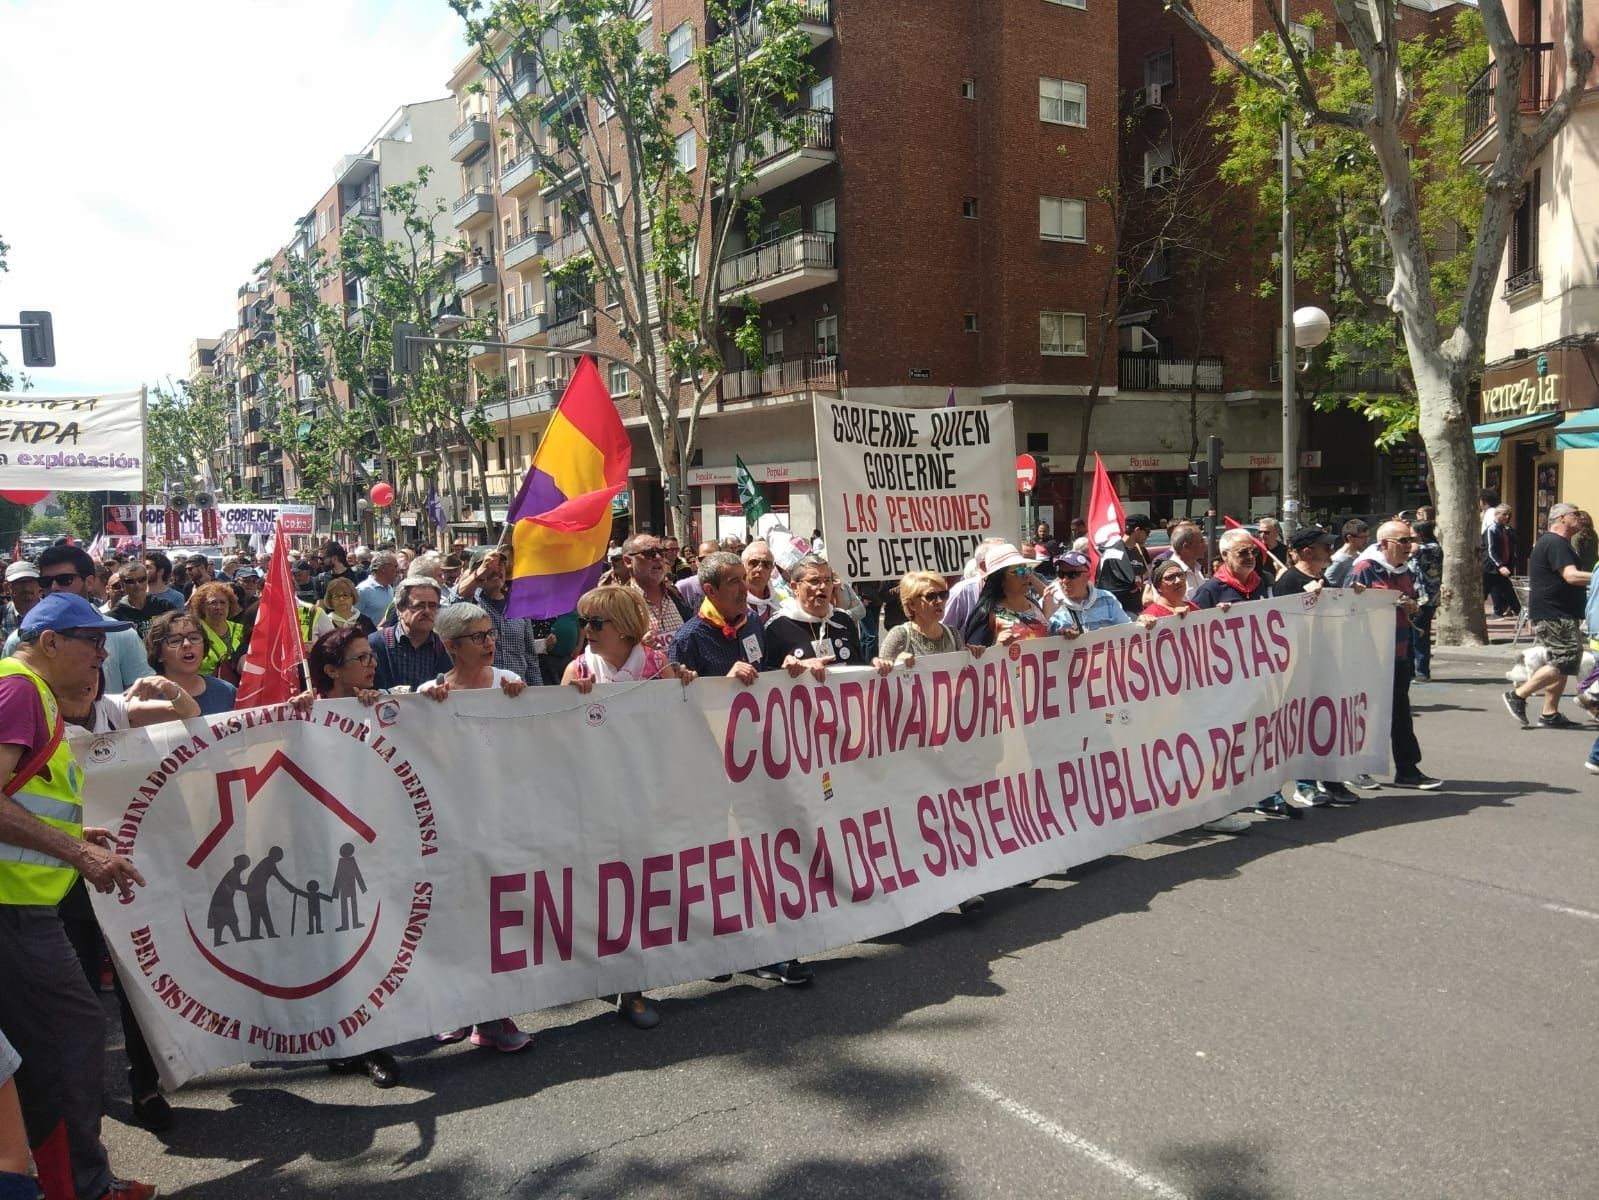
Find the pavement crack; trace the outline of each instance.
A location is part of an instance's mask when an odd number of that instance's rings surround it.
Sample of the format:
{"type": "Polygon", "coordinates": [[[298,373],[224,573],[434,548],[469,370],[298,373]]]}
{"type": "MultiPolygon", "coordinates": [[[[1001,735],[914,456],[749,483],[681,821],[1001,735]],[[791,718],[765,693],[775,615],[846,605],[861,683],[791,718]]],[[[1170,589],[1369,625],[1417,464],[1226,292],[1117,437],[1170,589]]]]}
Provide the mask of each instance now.
{"type": "Polygon", "coordinates": [[[731,1114],[748,1107],[751,1101],[747,1100],[737,1104],[698,1110],[672,1123],[629,1135],[569,1157],[535,1167],[518,1175],[502,1189],[501,1195],[511,1195],[529,1178],[557,1171],[562,1171],[624,1146],[675,1131],[706,1117],[731,1114]]]}

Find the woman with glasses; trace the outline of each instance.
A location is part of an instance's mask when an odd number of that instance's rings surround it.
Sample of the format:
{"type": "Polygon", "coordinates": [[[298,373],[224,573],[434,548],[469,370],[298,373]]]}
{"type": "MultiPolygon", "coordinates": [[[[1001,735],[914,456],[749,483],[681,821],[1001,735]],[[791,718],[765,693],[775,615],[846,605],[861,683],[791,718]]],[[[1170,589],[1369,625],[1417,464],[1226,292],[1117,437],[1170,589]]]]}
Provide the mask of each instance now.
{"type": "MultiPolygon", "coordinates": [[[[664,651],[645,644],[644,639],[650,628],[651,614],[641,595],[630,587],[610,586],[591,589],[580,598],[577,608],[578,622],[584,649],[566,668],[560,683],[574,687],[581,693],[589,693],[596,682],[632,682],[676,677],[685,687],[698,676],[693,670],[670,663],[664,651]]],[[[649,1029],[659,1024],[659,1010],[640,992],[618,994],[616,1004],[619,1014],[636,1028],[649,1029]]]]}
{"type": "Polygon", "coordinates": [[[1005,645],[1014,641],[1046,636],[1049,632],[1044,596],[1046,588],[1034,571],[1035,563],[1023,557],[1013,544],[1001,543],[990,548],[984,560],[984,576],[978,599],[961,633],[967,645],[1005,645]]]}
{"type": "Polygon", "coordinates": [[[224,682],[237,683],[237,660],[244,646],[244,627],[234,619],[239,613],[238,596],[227,583],[213,581],[196,586],[188,601],[188,610],[204,636],[205,648],[201,666],[202,673],[215,676],[224,682]]]}
{"type": "Polygon", "coordinates": [[[1174,556],[1160,561],[1152,572],[1150,586],[1153,596],[1143,609],[1143,616],[1159,619],[1174,616],[1183,617],[1195,607],[1186,597],[1188,575],[1186,565],[1174,556]]]}
{"type": "MultiPolygon", "coordinates": [[[[911,666],[918,656],[952,652],[963,648],[965,644],[960,632],[944,624],[943,617],[949,596],[949,588],[942,576],[926,571],[913,571],[902,577],[896,589],[907,620],[889,630],[882,640],[879,657],[873,662],[881,671],[883,664],[911,666]]],[[[972,653],[980,655],[984,647],[973,646],[972,653]]]]}
{"type": "MultiPolygon", "coordinates": [[[[205,673],[207,635],[190,612],[178,611],[160,614],[151,621],[146,637],[149,666],[159,675],[175,684],[195,700],[201,715],[211,715],[232,710],[235,694],[235,685],[205,673]]],[[[231,596],[231,590],[224,584],[216,584],[223,590],[231,596]]]]}
{"type": "MultiPolygon", "coordinates": [[[[493,667],[495,639],[491,618],[484,609],[470,602],[459,602],[442,607],[432,629],[442,639],[452,662],[450,670],[420,685],[416,692],[441,700],[452,691],[498,688],[510,699],[520,695],[527,685],[520,675],[493,667]]],[[[470,1035],[474,1046],[512,1053],[526,1049],[532,1040],[509,1016],[437,1034],[435,1039],[444,1043],[458,1042],[470,1035]]]]}

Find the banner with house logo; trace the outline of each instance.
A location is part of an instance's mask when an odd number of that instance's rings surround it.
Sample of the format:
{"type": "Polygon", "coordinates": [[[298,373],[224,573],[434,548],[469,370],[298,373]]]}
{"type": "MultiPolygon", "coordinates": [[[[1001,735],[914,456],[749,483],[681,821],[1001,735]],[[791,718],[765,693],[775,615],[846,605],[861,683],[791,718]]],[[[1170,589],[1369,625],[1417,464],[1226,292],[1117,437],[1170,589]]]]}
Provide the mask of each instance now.
{"type": "Polygon", "coordinates": [[[844,578],[857,582],[897,580],[908,571],[923,569],[957,576],[979,540],[990,535],[1009,536],[1017,521],[1013,416],[1010,405],[910,409],[849,402],[817,394],[814,407],[822,522],[829,560],[844,578]]]}
{"type": "Polygon", "coordinates": [[[54,396],[35,392],[0,393],[0,488],[28,490],[89,491],[119,490],[139,491],[144,489],[144,391],[138,388],[128,392],[54,396]]]}
{"type": "Polygon", "coordinates": [[[443,703],[412,696],[252,710],[75,741],[88,773],[87,821],[104,826],[149,882],[130,897],[97,896],[95,908],[166,1082],[253,1059],[295,1062],[360,1053],[474,1022],[578,1000],[682,983],[827,950],[910,925],[970,897],[1192,827],[1255,802],[1294,777],[1349,777],[1387,764],[1395,615],[1386,594],[1338,592],[1249,604],[1166,622],[932,658],[883,678],[863,668],[831,670],[824,681],[767,674],[748,688],[726,678],[597,686],[588,696],[566,687],[452,692],[443,703]]]}

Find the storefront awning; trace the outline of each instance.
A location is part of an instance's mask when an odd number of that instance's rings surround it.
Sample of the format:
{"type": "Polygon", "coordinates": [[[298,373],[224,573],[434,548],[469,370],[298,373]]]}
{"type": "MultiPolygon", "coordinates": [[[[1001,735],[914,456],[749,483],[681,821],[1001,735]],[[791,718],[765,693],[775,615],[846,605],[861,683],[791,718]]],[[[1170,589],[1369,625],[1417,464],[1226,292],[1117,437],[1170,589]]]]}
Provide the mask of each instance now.
{"type": "Polygon", "coordinates": [[[1599,449],[1599,410],[1590,409],[1568,414],[1557,430],[1555,444],[1557,450],[1599,449]]]}
{"type": "Polygon", "coordinates": [[[1501,435],[1518,432],[1555,424],[1561,417],[1560,412],[1547,412],[1477,425],[1472,430],[1475,446],[1475,452],[1479,455],[1489,455],[1498,453],[1501,443],[1501,435]]]}

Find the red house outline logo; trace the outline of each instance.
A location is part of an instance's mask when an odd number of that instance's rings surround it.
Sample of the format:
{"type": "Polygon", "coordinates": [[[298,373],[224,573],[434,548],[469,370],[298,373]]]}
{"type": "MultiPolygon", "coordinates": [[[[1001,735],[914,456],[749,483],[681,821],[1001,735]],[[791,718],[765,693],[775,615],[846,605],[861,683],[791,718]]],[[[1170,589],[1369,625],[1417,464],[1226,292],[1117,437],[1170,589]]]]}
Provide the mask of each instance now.
{"type": "Polygon", "coordinates": [[[279,770],[285,771],[308,794],[345,824],[350,830],[369,844],[376,841],[375,831],[280,750],[275,752],[260,768],[243,768],[217,773],[216,780],[219,815],[218,822],[186,862],[189,869],[198,869],[237,822],[238,812],[235,806],[233,784],[243,782],[245,804],[254,799],[264,784],[279,770]]]}

